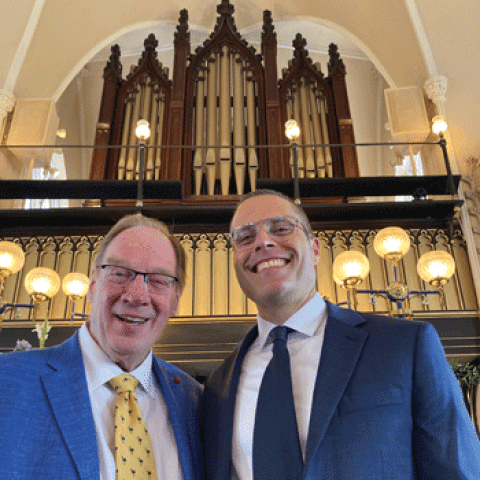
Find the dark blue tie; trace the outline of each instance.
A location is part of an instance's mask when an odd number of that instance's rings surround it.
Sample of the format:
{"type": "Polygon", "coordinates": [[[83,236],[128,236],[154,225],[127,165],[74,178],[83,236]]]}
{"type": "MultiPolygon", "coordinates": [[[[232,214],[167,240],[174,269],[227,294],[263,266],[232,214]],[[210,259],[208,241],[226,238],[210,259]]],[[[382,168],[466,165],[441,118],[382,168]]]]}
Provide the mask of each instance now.
{"type": "Polygon", "coordinates": [[[301,478],[303,461],[299,438],[293,397],[289,354],[286,345],[288,333],[293,330],[286,327],[275,327],[270,334],[273,341],[273,356],[265,371],[259,393],[255,419],[253,446],[253,480],[296,480],[301,478]]]}

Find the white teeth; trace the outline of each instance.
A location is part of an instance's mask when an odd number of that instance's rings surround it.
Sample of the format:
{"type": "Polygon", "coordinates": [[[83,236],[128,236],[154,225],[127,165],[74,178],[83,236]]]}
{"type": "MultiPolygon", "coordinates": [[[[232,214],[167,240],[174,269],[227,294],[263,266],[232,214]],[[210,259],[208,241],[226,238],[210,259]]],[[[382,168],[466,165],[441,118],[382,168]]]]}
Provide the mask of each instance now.
{"type": "Polygon", "coordinates": [[[257,273],[259,273],[263,270],[267,268],[274,267],[279,267],[283,266],[287,263],[286,260],[282,259],[274,259],[276,260],[271,260],[264,262],[260,263],[257,267],[257,273]]]}
{"type": "Polygon", "coordinates": [[[147,318],[142,318],[132,317],[117,315],[117,316],[120,320],[129,322],[130,323],[140,324],[145,322],[149,319],[147,318]]]}

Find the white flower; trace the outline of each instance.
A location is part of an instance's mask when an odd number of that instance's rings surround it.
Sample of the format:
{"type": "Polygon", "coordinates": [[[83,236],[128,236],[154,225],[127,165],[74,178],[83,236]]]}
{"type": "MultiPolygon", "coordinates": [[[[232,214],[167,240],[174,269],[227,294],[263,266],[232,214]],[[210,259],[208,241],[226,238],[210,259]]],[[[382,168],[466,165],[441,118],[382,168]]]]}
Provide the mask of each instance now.
{"type": "Polygon", "coordinates": [[[39,344],[40,348],[44,348],[45,342],[48,338],[48,334],[52,327],[52,326],[48,324],[48,318],[46,318],[44,322],[36,324],[35,328],[31,330],[33,331],[31,332],[36,332],[39,340],[39,344]]]}

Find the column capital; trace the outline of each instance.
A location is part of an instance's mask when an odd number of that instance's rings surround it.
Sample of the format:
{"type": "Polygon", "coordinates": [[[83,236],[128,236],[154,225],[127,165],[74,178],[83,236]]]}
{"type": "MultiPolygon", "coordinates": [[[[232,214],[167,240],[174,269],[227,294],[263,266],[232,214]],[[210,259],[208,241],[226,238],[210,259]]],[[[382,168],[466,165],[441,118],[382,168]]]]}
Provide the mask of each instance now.
{"type": "Polygon", "coordinates": [[[440,75],[438,76],[429,78],[425,81],[424,85],[424,89],[428,97],[433,103],[437,104],[445,102],[446,98],[445,96],[447,88],[448,81],[446,77],[440,75]]]}
{"type": "Polygon", "coordinates": [[[16,98],[13,93],[8,90],[0,89],[0,122],[6,117],[8,113],[12,111],[14,106],[15,106],[16,98]]]}

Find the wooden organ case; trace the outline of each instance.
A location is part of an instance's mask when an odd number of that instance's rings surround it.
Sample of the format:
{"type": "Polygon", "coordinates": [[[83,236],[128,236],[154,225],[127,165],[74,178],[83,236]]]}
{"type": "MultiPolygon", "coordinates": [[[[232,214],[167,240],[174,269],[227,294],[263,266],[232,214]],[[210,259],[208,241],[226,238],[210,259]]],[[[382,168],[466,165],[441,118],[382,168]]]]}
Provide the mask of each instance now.
{"type": "MultiPolygon", "coordinates": [[[[174,42],[173,79],[168,79],[169,71],[159,63],[155,49],[159,44],[152,33],[145,41],[145,49],[136,67],[123,80],[119,45],[113,46],[111,55],[104,72],[104,86],[95,140],[96,146],[115,147],[94,149],[90,171],[90,180],[137,180],[139,172],[139,154],[136,146],[135,125],[140,118],[150,121],[152,134],[148,140],[144,174],[144,180],[182,180],[183,201],[187,203],[230,203],[243,194],[255,189],[257,179],[287,179],[292,177],[292,160],[284,130],[285,121],[293,117],[299,124],[302,133],[299,139],[299,176],[305,178],[328,177],[359,177],[358,164],[355,146],[330,147],[325,144],[355,144],[345,80],[345,67],[335,44],[330,45],[327,78],[321,71],[319,64],[313,64],[306,49],[306,40],[298,33],[293,43],[295,54],[279,80],[277,70],[277,43],[271,13],[264,11],[260,55],[241,38],[233,19],[234,6],[225,0],[216,8],[219,14],[214,30],[204,44],[191,55],[187,10],[181,11],[174,42]]],[[[149,200],[154,205],[161,202],[149,200]]]]}

